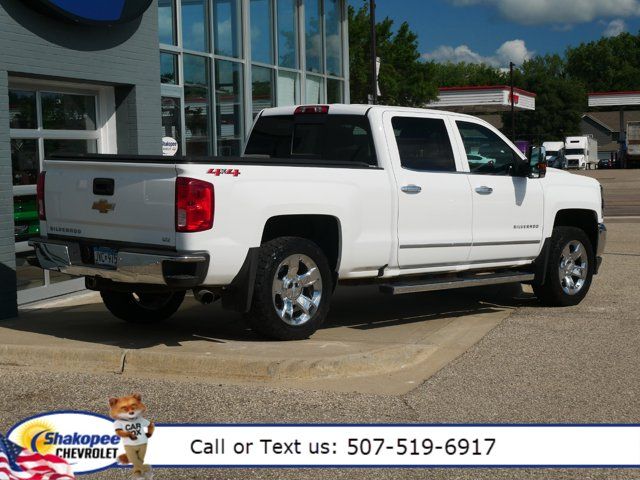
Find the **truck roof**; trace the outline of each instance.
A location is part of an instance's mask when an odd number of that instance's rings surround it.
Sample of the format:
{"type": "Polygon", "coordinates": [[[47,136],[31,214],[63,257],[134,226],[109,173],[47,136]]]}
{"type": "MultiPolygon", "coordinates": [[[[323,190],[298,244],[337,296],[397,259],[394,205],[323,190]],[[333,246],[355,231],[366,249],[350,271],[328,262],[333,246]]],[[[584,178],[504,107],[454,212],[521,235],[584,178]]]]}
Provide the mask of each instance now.
{"type": "MultiPolygon", "coordinates": [[[[412,113],[429,113],[443,115],[452,115],[463,118],[477,118],[472,116],[448,111],[432,109],[379,105],[349,104],[328,104],[329,108],[329,114],[348,115],[365,115],[370,111],[388,111],[412,113]]],[[[262,116],[294,115],[296,109],[299,105],[294,106],[278,107],[263,109],[262,116]]]]}

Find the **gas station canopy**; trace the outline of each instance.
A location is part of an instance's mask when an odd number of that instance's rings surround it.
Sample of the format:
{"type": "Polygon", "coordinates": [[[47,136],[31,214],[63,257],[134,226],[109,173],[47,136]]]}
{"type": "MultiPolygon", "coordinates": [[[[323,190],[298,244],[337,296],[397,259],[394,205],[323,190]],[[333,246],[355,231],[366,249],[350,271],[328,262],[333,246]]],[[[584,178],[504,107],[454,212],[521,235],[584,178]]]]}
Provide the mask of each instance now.
{"type": "Polygon", "coordinates": [[[617,91],[615,92],[599,92],[589,93],[588,102],[589,107],[615,107],[636,106],[640,106],[640,91],[617,91]]]}
{"type": "MultiPolygon", "coordinates": [[[[439,99],[427,105],[431,108],[444,109],[464,113],[495,113],[511,110],[511,87],[502,85],[496,86],[443,87],[439,89],[439,99]]],[[[519,110],[526,110],[531,111],[535,110],[536,94],[518,88],[514,88],[514,109],[519,110]]]]}

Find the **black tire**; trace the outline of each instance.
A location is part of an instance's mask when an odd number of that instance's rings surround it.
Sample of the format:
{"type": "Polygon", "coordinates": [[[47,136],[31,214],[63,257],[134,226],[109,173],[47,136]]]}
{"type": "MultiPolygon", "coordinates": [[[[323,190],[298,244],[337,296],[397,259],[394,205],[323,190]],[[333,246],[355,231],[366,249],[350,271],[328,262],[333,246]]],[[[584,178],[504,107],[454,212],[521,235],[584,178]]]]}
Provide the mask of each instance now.
{"type": "Polygon", "coordinates": [[[114,316],[129,323],[144,324],[148,324],[161,322],[172,316],[180,307],[185,297],[185,292],[170,292],[158,294],[143,293],[139,294],[110,291],[101,291],[100,293],[105,306],[114,316]]]}
{"type": "Polygon", "coordinates": [[[540,302],[544,305],[561,307],[577,305],[584,299],[590,288],[594,273],[596,259],[592,244],[585,232],[579,228],[571,227],[555,227],[552,235],[544,285],[533,283],[533,289],[540,302]],[[560,275],[560,269],[564,251],[567,246],[576,241],[581,243],[584,247],[587,264],[586,269],[586,276],[580,289],[577,293],[571,294],[567,293],[563,287],[563,282],[560,275]]]}
{"type": "MultiPolygon", "coordinates": [[[[318,330],[325,320],[329,310],[333,286],[331,271],[326,257],[322,250],[314,243],[306,239],[294,237],[282,237],[265,243],[260,249],[258,264],[251,309],[246,316],[249,324],[254,331],[268,338],[285,341],[306,339],[318,330]],[[286,259],[296,255],[305,256],[313,261],[317,267],[321,282],[320,287],[321,292],[319,303],[310,314],[310,318],[301,324],[293,325],[285,321],[278,313],[276,305],[283,297],[276,297],[274,293],[274,280],[283,273],[282,264],[286,259]]],[[[300,294],[309,295],[303,287],[300,294]]],[[[300,261],[299,265],[304,266],[304,262],[300,261]]],[[[295,304],[296,300],[289,300],[295,304]]]]}

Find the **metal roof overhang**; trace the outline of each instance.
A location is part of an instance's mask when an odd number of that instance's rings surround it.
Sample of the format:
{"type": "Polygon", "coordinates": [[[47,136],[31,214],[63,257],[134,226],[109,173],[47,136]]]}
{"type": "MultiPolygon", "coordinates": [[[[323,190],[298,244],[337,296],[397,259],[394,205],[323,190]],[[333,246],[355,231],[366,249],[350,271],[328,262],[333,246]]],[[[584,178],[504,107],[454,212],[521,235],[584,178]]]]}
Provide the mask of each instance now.
{"type": "Polygon", "coordinates": [[[597,108],[598,107],[615,107],[636,106],[640,106],[640,91],[616,91],[612,92],[599,92],[589,93],[588,98],[588,103],[589,107],[597,108]]]}
{"type": "MultiPolygon", "coordinates": [[[[511,90],[509,86],[500,85],[498,86],[447,87],[439,89],[440,94],[437,100],[428,104],[428,107],[465,113],[497,113],[511,110],[511,90]]],[[[535,111],[536,94],[514,87],[514,109],[522,111],[535,111]]]]}

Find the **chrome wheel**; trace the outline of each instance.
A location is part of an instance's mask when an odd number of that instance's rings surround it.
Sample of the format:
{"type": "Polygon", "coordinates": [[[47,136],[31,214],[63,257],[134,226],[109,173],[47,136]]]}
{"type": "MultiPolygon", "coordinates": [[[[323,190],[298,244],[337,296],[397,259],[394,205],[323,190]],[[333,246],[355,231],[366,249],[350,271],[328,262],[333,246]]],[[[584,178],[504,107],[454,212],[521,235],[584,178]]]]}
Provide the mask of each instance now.
{"type": "Polygon", "coordinates": [[[277,267],[272,287],[273,304],[279,317],[287,324],[293,326],[299,326],[308,322],[317,311],[322,299],[322,278],[318,267],[314,261],[306,255],[296,254],[288,257],[277,267]]]}
{"type": "Polygon", "coordinates": [[[562,252],[559,265],[559,275],[561,287],[565,294],[574,296],[579,293],[584,286],[588,275],[588,258],[586,250],[583,244],[579,241],[573,240],[566,245],[562,252]]]}

